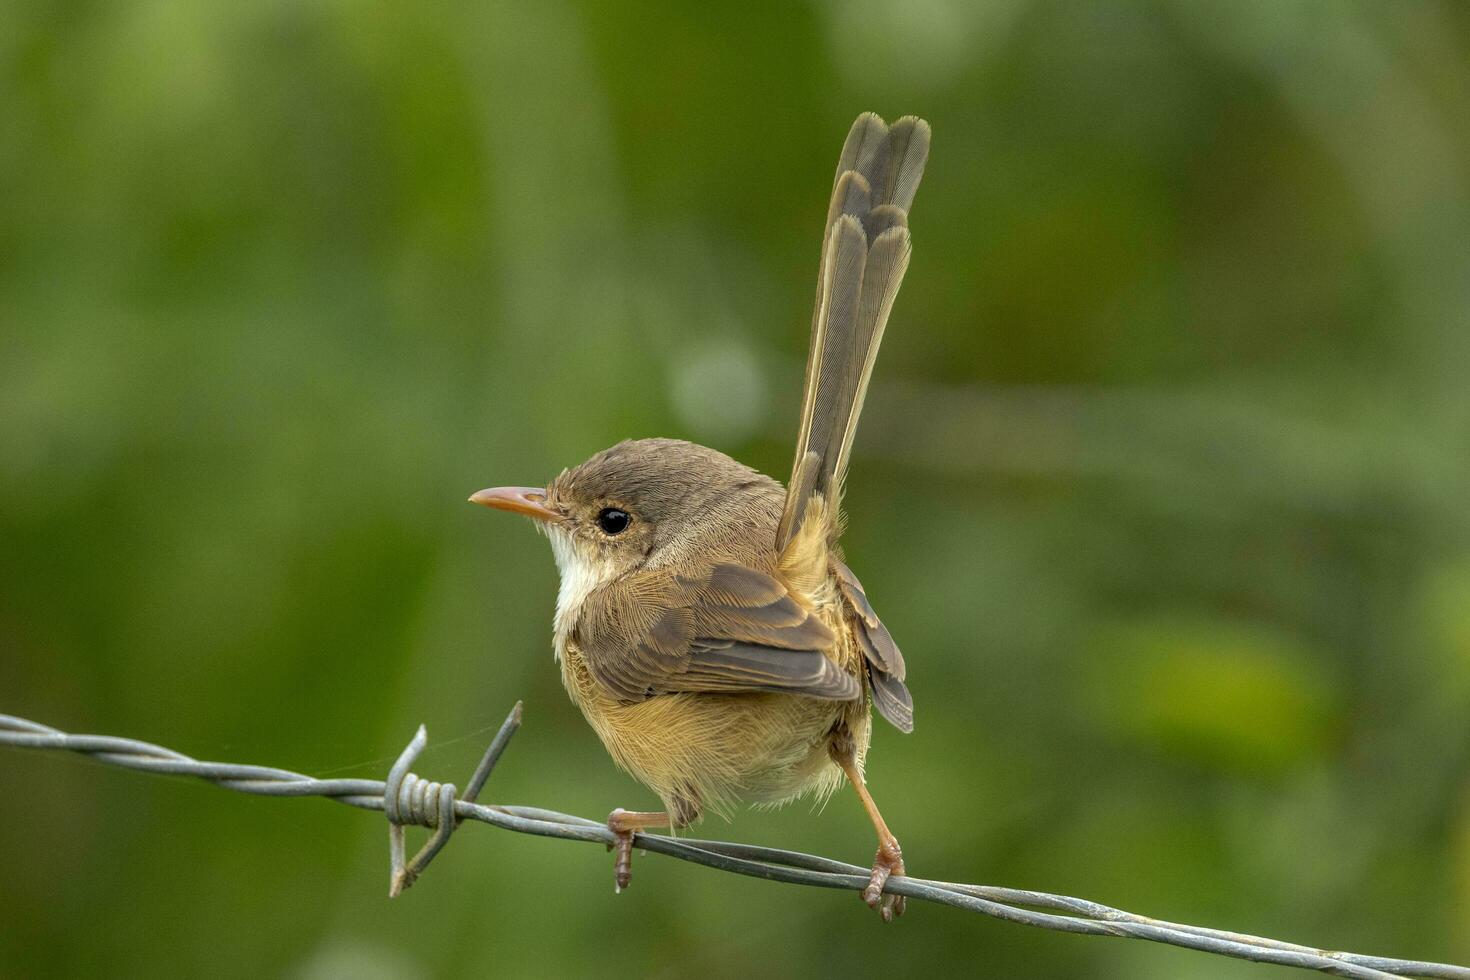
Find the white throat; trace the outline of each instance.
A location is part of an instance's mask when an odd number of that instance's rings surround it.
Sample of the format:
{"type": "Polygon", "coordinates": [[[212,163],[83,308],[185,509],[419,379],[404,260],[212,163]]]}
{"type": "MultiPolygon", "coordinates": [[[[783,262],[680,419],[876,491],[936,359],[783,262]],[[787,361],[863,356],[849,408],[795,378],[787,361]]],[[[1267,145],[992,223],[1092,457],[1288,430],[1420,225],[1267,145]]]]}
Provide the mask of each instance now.
{"type": "Polygon", "coordinates": [[[548,528],[549,537],[560,577],[560,583],[554,620],[554,654],[560,660],[567,640],[576,625],[582,605],[589,595],[609,579],[611,570],[591,563],[578,551],[569,535],[555,526],[548,528]]]}

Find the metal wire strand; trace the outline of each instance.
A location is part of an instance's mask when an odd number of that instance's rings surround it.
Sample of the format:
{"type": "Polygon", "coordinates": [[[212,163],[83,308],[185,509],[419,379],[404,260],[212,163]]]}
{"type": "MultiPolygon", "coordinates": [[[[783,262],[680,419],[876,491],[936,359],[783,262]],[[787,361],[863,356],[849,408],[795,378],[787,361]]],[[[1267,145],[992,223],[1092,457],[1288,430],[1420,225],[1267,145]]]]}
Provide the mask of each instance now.
{"type": "MultiPolygon", "coordinates": [[[[522,705],[518,702],[492,741],[461,797],[453,784],[424,780],[408,770],[428,741],[422,725],[384,781],[360,779],[319,779],[273,767],[200,761],[162,746],[120,737],[71,734],[18,717],[0,714],[0,746],[77,752],[114,766],[151,772],[196,777],[235,791],[272,796],[320,796],[363,809],[383,811],[389,820],[392,896],[411,885],[463,821],[473,820],[518,833],[610,844],[616,839],[605,823],[538,807],[485,805],[474,802],[520,723],[522,705]],[[404,829],[407,824],[432,828],[432,836],[412,859],[405,859],[404,829]]],[[[1233,958],[1302,968],[1359,980],[1418,977],[1440,980],[1470,980],[1470,967],[1325,950],[1273,939],[1150,918],[1075,897],[1019,889],[894,876],[886,884],[885,891],[1043,929],[1087,935],[1142,939],[1233,958]]],[[[637,833],[635,843],[644,850],[720,870],[768,880],[858,892],[868,883],[869,869],[825,857],[761,846],[637,833]]]]}

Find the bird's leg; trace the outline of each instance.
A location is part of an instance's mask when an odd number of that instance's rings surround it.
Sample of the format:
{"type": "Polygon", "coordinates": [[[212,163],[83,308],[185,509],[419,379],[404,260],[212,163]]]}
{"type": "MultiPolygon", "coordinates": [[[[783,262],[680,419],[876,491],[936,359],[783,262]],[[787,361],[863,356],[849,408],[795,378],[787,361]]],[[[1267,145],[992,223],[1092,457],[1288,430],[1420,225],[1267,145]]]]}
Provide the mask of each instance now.
{"type": "Polygon", "coordinates": [[[609,814],[607,826],[616,836],[616,841],[608,848],[615,851],[615,888],[618,893],[629,886],[631,877],[631,864],[634,835],[636,831],[657,827],[673,826],[668,813],[661,812],[628,811],[618,807],[609,814]]]}
{"type": "Polygon", "coordinates": [[[866,904],[879,911],[884,922],[903,914],[906,903],[903,895],[883,894],[884,886],[891,875],[906,875],[899,842],[888,828],[875,802],[866,787],[863,775],[857,765],[855,747],[852,736],[844,728],[834,734],[829,746],[829,753],[838,766],[842,768],[858,795],[877,832],[878,846],[870,880],[861,895],[866,904]]]}
{"type": "Polygon", "coordinates": [[[668,826],[671,830],[681,829],[699,820],[703,809],[698,796],[685,788],[681,787],[665,798],[666,811],[654,812],[627,811],[620,808],[613,810],[608,817],[607,827],[616,837],[615,843],[609,846],[609,850],[615,850],[615,888],[619,892],[630,885],[631,861],[635,833],[651,828],[668,826]]]}

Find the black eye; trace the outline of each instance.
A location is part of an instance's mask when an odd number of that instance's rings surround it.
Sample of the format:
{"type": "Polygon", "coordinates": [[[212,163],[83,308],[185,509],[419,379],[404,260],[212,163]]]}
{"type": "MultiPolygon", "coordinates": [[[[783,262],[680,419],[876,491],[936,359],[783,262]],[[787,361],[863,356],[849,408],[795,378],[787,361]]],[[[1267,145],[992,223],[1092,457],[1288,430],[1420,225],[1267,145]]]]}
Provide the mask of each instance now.
{"type": "Polygon", "coordinates": [[[597,522],[600,528],[608,535],[616,535],[625,530],[630,522],[630,515],[622,510],[610,507],[602,509],[597,518],[597,522]]]}

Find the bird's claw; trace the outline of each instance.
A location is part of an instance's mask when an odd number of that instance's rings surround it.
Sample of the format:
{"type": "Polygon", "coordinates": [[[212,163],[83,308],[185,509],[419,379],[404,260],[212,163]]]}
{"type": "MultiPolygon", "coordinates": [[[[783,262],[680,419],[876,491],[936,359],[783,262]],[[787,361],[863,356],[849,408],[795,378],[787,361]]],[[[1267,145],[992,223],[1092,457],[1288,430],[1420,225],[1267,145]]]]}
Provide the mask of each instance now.
{"type": "Polygon", "coordinates": [[[862,900],[871,908],[877,910],[884,922],[890,922],[905,911],[906,901],[904,895],[884,894],[884,888],[891,875],[902,876],[906,874],[898,841],[892,837],[881,843],[876,854],[869,883],[861,893],[862,900]]]}
{"type": "Polygon", "coordinates": [[[608,828],[615,836],[615,842],[608,845],[608,850],[615,852],[614,874],[615,880],[615,893],[619,893],[630,886],[631,878],[631,865],[634,833],[634,829],[623,821],[622,817],[628,811],[618,808],[610,813],[607,823],[608,828]]]}

